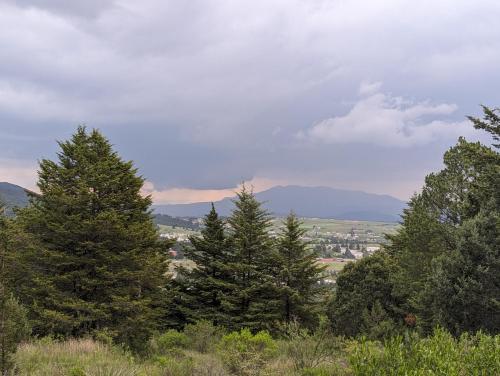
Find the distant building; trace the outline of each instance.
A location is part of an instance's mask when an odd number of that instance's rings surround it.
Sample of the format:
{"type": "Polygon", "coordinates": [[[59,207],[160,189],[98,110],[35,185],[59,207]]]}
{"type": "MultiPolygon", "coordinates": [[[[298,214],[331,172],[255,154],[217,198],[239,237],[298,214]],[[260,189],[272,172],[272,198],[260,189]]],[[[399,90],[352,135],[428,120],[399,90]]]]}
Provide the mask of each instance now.
{"type": "Polygon", "coordinates": [[[380,250],[380,246],[368,246],[367,245],[366,250],[368,253],[372,253],[376,251],[380,250]]]}

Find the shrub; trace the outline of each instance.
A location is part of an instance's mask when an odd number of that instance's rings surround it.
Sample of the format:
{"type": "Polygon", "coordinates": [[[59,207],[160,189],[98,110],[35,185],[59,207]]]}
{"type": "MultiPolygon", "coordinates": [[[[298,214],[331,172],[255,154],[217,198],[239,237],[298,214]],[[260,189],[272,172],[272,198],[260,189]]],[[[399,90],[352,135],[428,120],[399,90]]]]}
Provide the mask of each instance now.
{"type": "Polygon", "coordinates": [[[286,355],[293,360],[295,370],[311,369],[311,370],[326,363],[332,363],[342,350],[343,342],[340,338],[333,336],[329,328],[326,320],[322,319],[317,330],[312,333],[306,329],[301,327],[299,322],[293,321],[284,327],[285,336],[284,344],[286,355]]]}
{"type": "Polygon", "coordinates": [[[189,347],[192,349],[201,353],[206,353],[214,349],[215,345],[219,342],[223,334],[223,329],[220,327],[214,326],[210,321],[203,320],[194,324],[190,324],[185,327],[184,333],[188,339],[189,347]]]}
{"type": "Polygon", "coordinates": [[[155,359],[155,363],[161,367],[163,376],[171,376],[190,375],[194,374],[194,366],[192,358],[178,359],[174,359],[164,356],[160,356],[155,359]]]}
{"type": "MultiPolygon", "coordinates": [[[[8,296],[5,292],[5,296],[0,296],[0,313],[1,318],[0,325],[2,329],[0,332],[0,374],[5,374],[11,365],[11,355],[16,349],[19,343],[28,337],[31,331],[31,329],[28,322],[26,309],[12,296],[8,296]]],[[[0,293],[4,293],[1,285],[0,287],[0,293]]]]}
{"type": "Polygon", "coordinates": [[[425,374],[440,375],[495,375],[500,374],[500,336],[489,336],[479,332],[473,336],[464,333],[460,338],[456,339],[443,329],[436,329],[432,337],[421,339],[415,336],[406,339],[400,336],[391,338],[382,345],[378,342],[374,342],[363,340],[355,349],[349,360],[355,375],[379,374],[404,375],[425,374]]]}
{"type": "Polygon", "coordinates": [[[218,353],[224,364],[230,372],[236,375],[257,375],[267,361],[274,357],[277,352],[277,345],[268,332],[264,331],[260,331],[254,335],[247,329],[243,329],[239,332],[233,332],[222,337],[217,347],[218,353]]]}
{"type": "Polygon", "coordinates": [[[159,336],[152,339],[150,348],[153,354],[164,355],[171,355],[178,352],[183,349],[187,348],[189,341],[188,337],[183,333],[172,329],[159,336]]]}
{"type": "Polygon", "coordinates": [[[338,367],[339,366],[333,365],[328,365],[330,366],[323,365],[323,366],[312,368],[304,368],[300,374],[302,376],[337,376],[346,375],[348,374],[346,370],[338,367]]]}

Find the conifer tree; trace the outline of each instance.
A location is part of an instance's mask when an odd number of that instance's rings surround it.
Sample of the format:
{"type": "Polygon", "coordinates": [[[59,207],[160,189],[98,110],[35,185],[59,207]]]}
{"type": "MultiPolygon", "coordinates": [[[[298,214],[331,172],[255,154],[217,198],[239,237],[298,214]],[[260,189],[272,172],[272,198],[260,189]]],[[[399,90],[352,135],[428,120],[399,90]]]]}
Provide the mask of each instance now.
{"type": "Polygon", "coordinates": [[[11,270],[14,266],[12,261],[15,251],[11,246],[13,242],[11,237],[12,233],[9,230],[11,221],[4,216],[4,205],[0,201],[0,375],[6,375],[11,365],[10,358],[11,354],[15,352],[17,346],[20,342],[28,337],[30,331],[25,308],[20,305],[18,301],[13,295],[9,287],[12,281],[12,275],[11,270]]]}
{"type": "Polygon", "coordinates": [[[234,260],[229,264],[234,276],[235,288],[232,294],[226,297],[223,303],[231,311],[232,317],[231,328],[247,327],[252,330],[257,330],[268,327],[274,321],[279,318],[279,299],[274,279],[277,256],[272,239],[269,235],[269,230],[271,226],[271,217],[256,199],[252,192],[243,187],[234,202],[235,208],[228,221],[231,233],[230,238],[234,260]]]}
{"type": "Polygon", "coordinates": [[[113,149],[108,140],[95,129],[88,133],[84,126],[79,128],[69,141],[59,142],[60,150],[57,161],[43,159],[40,164],[38,187],[42,195],[32,197],[30,206],[19,213],[19,220],[41,243],[44,249],[39,253],[37,262],[41,271],[37,279],[43,282],[43,290],[33,292],[31,308],[35,321],[34,332],[39,335],[53,334],[67,336],[79,336],[96,331],[106,330],[116,341],[138,350],[155,328],[159,311],[157,302],[161,301],[166,283],[167,258],[159,239],[149,211],[151,201],[149,197],[142,197],[140,193],[144,180],[130,162],[123,161],[113,149]]]}
{"type": "Polygon", "coordinates": [[[281,320],[288,323],[292,320],[297,320],[306,325],[312,323],[318,307],[319,294],[322,292],[317,283],[321,280],[321,274],[325,268],[316,263],[316,254],[310,250],[307,244],[301,239],[306,230],[301,227],[301,223],[295,214],[291,213],[284,221],[285,228],[283,229],[277,244],[278,255],[277,272],[277,282],[281,304],[281,320]]]}
{"type": "Polygon", "coordinates": [[[224,223],[218,215],[212,203],[211,211],[205,216],[201,236],[193,236],[189,238],[191,245],[184,250],[185,257],[195,262],[196,266],[190,271],[182,267],[179,271],[179,283],[184,287],[183,291],[189,296],[184,299],[192,313],[188,315],[194,320],[207,320],[216,325],[228,323],[228,318],[222,303],[225,295],[230,294],[233,290],[234,286],[229,268],[229,264],[232,258],[230,254],[229,241],[225,234],[224,223]]]}

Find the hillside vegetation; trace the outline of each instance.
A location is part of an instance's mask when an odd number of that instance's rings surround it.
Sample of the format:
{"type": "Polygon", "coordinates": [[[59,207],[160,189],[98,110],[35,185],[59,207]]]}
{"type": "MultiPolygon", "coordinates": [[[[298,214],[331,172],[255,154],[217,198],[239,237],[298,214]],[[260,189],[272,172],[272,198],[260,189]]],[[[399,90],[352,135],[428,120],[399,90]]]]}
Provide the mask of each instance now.
{"type": "Polygon", "coordinates": [[[395,337],[383,344],[377,341],[359,340],[347,340],[322,333],[291,332],[288,336],[276,339],[263,332],[253,335],[247,331],[224,334],[204,321],[188,327],[184,332],[169,331],[152,339],[147,358],[138,358],[124,350],[108,344],[90,339],[73,339],[62,342],[46,339],[34,341],[20,345],[14,357],[15,369],[20,375],[47,376],[88,375],[170,376],[279,375],[283,376],[372,375],[445,375],[449,376],[470,375],[497,375],[500,369],[500,336],[490,336],[479,333],[473,336],[464,335],[456,339],[443,330],[438,330],[428,338],[411,338],[395,337]]]}
{"type": "Polygon", "coordinates": [[[100,131],[79,127],[71,139],[61,143],[57,161],[41,160],[38,185],[40,193],[12,219],[0,214],[0,373],[27,375],[369,375],[500,375],[500,152],[500,109],[484,108],[483,119],[469,118],[474,126],[492,135],[492,146],[462,139],[444,154],[444,169],[428,176],[421,193],[412,197],[396,231],[388,235],[385,248],[346,265],[333,283],[327,281],[324,269],[305,236],[307,230],[294,212],[286,216],[278,228],[271,215],[253,193],[244,186],[234,201],[234,209],[227,218],[221,217],[213,204],[204,218],[200,231],[191,234],[183,251],[192,267],[179,264],[173,268],[170,258],[174,240],[160,237],[150,211],[151,199],[140,194],[144,181],[130,161],[123,161],[100,131]]]}

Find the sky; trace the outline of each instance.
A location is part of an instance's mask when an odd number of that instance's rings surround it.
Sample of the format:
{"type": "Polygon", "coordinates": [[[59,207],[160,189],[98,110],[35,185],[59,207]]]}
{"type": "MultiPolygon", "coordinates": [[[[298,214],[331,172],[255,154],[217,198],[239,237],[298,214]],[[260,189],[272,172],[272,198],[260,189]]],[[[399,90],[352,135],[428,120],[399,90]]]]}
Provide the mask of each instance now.
{"type": "Polygon", "coordinates": [[[500,107],[500,2],[496,0],[440,0],[436,1],[356,0],[104,0],[70,1],[61,0],[0,0],[0,180],[35,189],[37,164],[41,158],[55,158],[58,140],[68,139],[79,124],[102,130],[125,160],[133,160],[146,181],[144,192],[152,194],[155,203],[178,203],[216,200],[229,195],[245,180],[257,191],[278,185],[326,186],[392,195],[405,200],[420,189],[427,174],[442,168],[442,155],[461,135],[471,139],[482,139],[466,120],[466,115],[481,115],[480,104],[500,107]]]}

